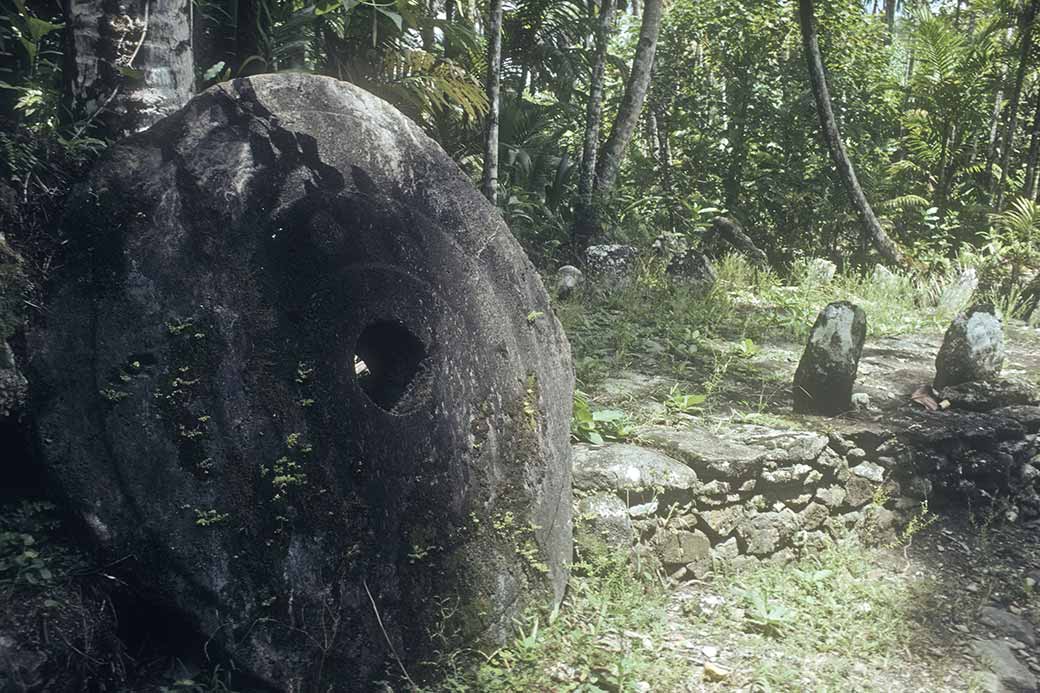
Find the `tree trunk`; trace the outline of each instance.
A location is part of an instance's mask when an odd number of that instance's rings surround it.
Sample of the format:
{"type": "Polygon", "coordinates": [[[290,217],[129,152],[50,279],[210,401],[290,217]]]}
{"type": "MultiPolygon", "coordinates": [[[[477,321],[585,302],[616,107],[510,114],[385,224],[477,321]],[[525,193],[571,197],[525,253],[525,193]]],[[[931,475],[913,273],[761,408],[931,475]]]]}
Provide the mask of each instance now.
{"type": "Polygon", "coordinates": [[[1003,209],[1003,197],[1010,166],[1014,140],[1018,123],[1018,112],[1022,88],[1032,48],[1032,27],[1040,0],[1031,0],[1020,20],[1020,56],[1015,81],[1009,102],[1006,128],[1001,157],[1001,166],[1000,177],[991,203],[998,211],[1003,209]]]}
{"type": "Polygon", "coordinates": [[[590,81],[582,156],[579,170],[578,193],[575,208],[575,219],[572,231],[572,240],[575,253],[579,253],[598,230],[598,222],[592,202],[600,126],[601,126],[605,67],[610,27],[614,8],[614,0],[601,0],[599,15],[594,38],[595,44],[595,52],[590,81]]]}
{"type": "Polygon", "coordinates": [[[814,15],[813,0],[799,0],[799,20],[812,88],[823,133],[832,157],[849,195],[860,216],[865,236],[869,238],[883,258],[894,265],[905,265],[905,260],[902,253],[885,232],[874,213],[860,185],[841,139],[833,111],[817,39],[814,15]]]}
{"type": "Polygon", "coordinates": [[[735,78],[729,81],[727,85],[730,96],[727,100],[729,112],[727,135],[731,150],[729,161],[723,181],[724,197],[724,206],[732,212],[738,207],[743,172],[747,157],[748,149],[746,134],[746,126],[751,99],[750,90],[750,78],[743,70],[739,79],[735,78]]]}
{"type": "Polygon", "coordinates": [[[498,171],[499,165],[499,127],[502,29],[503,7],[502,0],[491,0],[489,18],[486,92],[489,106],[485,131],[485,145],[482,182],[482,192],[493,204],[497,204],[498,171]]]}
{"type": "Polygon", "coordinates": [[[671,171],[671,155],[669,138],[670,126],[667,110],[662,104],[652,103],[651,107],[653,111],[657,141],[656,158],[659,170],[662,189],[665,197],[669,219],[669,230],[674,232],[676,224],[675,204],[671,171]]]}
{"type": "Polygon", "coordinates": [[[1024,197],[1031,200],[1035,198],[1038,155],[1040,155],[1040,86],[1038,86],[1034,107],[1034,114],[1029,151],[1028,150],[1025,184],[1024,197]]]}
{"type": "Polygon", "coordinates": [[[85,119],[81,131],[93,124],[105,137],[117,138],[145,129],[184,105],[193,92],[194,70],[191,40],[191,0],[103,0],[66,0],[67,25],[70,36],[66,53],[66,99],[73,113],[85,119]]]}
{"type": "Polygon", "coordinates": [[[640,34],[633,59],[632,66],[620,106],[609,136],[598,159],[596,170],[595,189],[602,194],[607,194],[614,186],[619,169],[642,112],[650,84],[655,53],[663,12],[663,0],[648,0],[644,3],[640,34]]]}
{"type": "Polygon", "coordinates": [[[886,27],[885,44],[888,45],[892,43],[894,32],[896,5],[897,0],[885,0],[884,5],[886,27]]]}

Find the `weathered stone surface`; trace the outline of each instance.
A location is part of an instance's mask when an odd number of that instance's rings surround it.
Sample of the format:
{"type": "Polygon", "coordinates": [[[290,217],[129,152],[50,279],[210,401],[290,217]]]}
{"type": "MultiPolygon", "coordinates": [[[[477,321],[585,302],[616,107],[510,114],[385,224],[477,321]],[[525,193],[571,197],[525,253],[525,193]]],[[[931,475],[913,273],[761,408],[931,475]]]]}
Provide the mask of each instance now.
{"type": "Polygon", "coordinates": [[[979,304],[956,317],[948,328],[941,348],[936,357],[936,374],[934,386],[938,389],[971,381],[985,381],[999,377],[1005,357],[1005,352],[1002,323],[991,304],[979,304]]]}
{"type": "Polygon", "coordinates": [[[866,332],[866,315],[862,309],[846,301],[830,303],[817,317],[795,374],[793,391],[795,412],[833,416],[850,410],[852,390],[855,381],[866,332]]]}
{"type": "Polygon", "coordinates": [[[237,667],[279,689],[322,690],[379,678],[391,657],[386,638],[407,663],[428,655],[430,631],[460,632],[462,640],[501,641],[511,633],[513,618],[530,598],[561,599],[571,556],[569,423],[573,381],[568,346],[538,275],[498,215],[442,150],[396,110],[360,88],[328,78],[289,73],[241,79],[209,89],[172,117],[112,148],[70,204],[64,230],[68,253],[43,325],[30,336],[39,448],[44,462],[102,550],[117,566],[235,658],[237,667]],[[445,599],[460,607],[447,625],[438,607],[445,599]]]}
{"type": "Polygon", "coordinates": [[[677,281],[693,286],[702,293],[706,293],[714,287],[717,281],[717,274],[709,259],[702,253],[694,249],[690,248],[672,258],[667,267],[667,273],[677,281]]]}
{"type": "Polygon", "coordinates": [[[7,342],[0,339],[0,419],[10,416],[22,409],[24,405],[28,387],[28,382],[18,367],[14,354],[7,342]]]}
{"type": "Polygon", "coordinates": [[[1038,400],[1038,393],[1036,388],[1028,383],[1005,380],[991,380],[987,381],[971,381],[945,387],[939,392],[939,397],[949,402],[951,408],[979,412],[985,412],[1014,406],[1035,405],[1038,400]]]}
{"type": "Polygon", "coordinates": [[[578,268],[571,265],[563,265],[557,271],[555,288],[557,296],[562,299],[566,299],[570,297],[580,289],[584,282],[584,275],[578,268]]]}
{"type": "Polygon", "coordinates": [[[885,470],[880,465],[867,461],[850,469],[852,474],[876,483],[880,483],[884,481],[885,470]]]}
{"type": "Polygon", "coordinates": [[[1013,405],[997,409],[992,412],[995,415],[1010,418],[1017,421],[1022,425],[1026,432],[1031,434],[1040,431],[1040,406],[1013,405]]]}
{"type": "Polygon", "coordinates": [[[855,508],[861,507],[872,500],[875,488],[873,484],[865,478],[857,476],[853,476],[847,483],[845,488],[847,504],[855,508]]]}
{"type": "Polygon", "coordinates": [[[818,489],[815,496],[826,506],[832,508],[836,508],[840,506],[844,503],[846,495],[845,489],[838,486],[831,486],[818,489]]]}
{"type": "Polygon", "coordinates": [[[795,464],[776,469],[763,471],[761,475],[761,480],[766,483],[777,485],[786,485],[799,482],[806,478],[814,469],[804,464],[795,464]]]}
{"type": "Polygon", "coordinates": [[[697,474],[687,466],[657,451],[632,444],[609,444],[601,446],[575,445],[573,452],[573,481],[575,489],[592,490],[636,491],[646,489],[662,489],[666,491],[689,490],[698,488],[697,474]]]}
{"type": "Polygon", "coordinates": [[[981,623],[994,629],[998,634],[1015,639],[1032,648],[1037,644],[1037,639],[1035,629],[1031,623],[1023,617],[994,606],[985,606],[980,611],[979,619],[981,623]]]}
{"type": "Polygon", "coordinates": [[[726,439],[740,444],[762,448],[767,451],[765,460],[770,461],[796,463],[813,463],[828,445],[827,436],[811,431],[780,430],[758,425],[744,424],[742,425],[729,425],[721,435],[726,439]]]}
{"type": "Polygon", "coordinates": [[[749,521],[742,524],[739,531],[746,544],[747,553],[759,556],[772,554],[780,547],[780,531],[774,520],[773,513],[764,513],[755,516],[749,521]]]}
{"type": "Polygon", "coordinates": [[[694,530],[686,530],[674,531],[666,530],[658,534],[655,538],[657,545],[657,552],[662,562],[667,565],[682,564],[710,564],[710,552],[711,546],[707,537],[701,532],[694,530]]]}
{"type": "Polygon", "coordinates": [[[596,493],[580,499],[577,504],[575,523],[575,541],[579,548],[601,551],[605,549],[610,551],[627,550],[633,545],[635,534],[628,507],[622,499],[610,493],[596,493]]]}
{"type": "Polygon", "coordinates": [[[799,513],[802,525],[807,529],[813,530],[821,526],[829,516],[830,512],[826,506],[815,502],[811,502],[799,513]]]}
{"type": "Polygon", "coordinates": [[[727,562],[737,559],[740,554],[739,545],[736,537],[732,537],[714,546],[711,552],[711,556],[714,561],[727,562]]]}
{"type": "Polygon", "coordinates": [[[635,248],[629,245],[618,244],[590,245],[585,252],[585,266],[591,280],[599,287],[606,290],[616,290],[626,287],[632,282],[636,267],[636,261],[638,254],[635,248]]]}
{"type": "Polygon", "coordinates": [[[737,526],[743,522],[747,512],[743,506],[737,505],[724,508],[698,511],[697,515],[700,519],[712,532],[721,537],[725,537],[732,533],[737,526]]]}
{"type": "Polygon", "coordinates": [[[1020,662],[1009,644],[1005,641],[993,640],[976,640],[972,645],[972,653],[978,662],[995,674],[1008,693],[1037,693],[1037,680],[1025,665],[1020,662]]]}
{"type": "Polygon", "coordinates": [[[729,442],[697,425],[681,430],[663,426],[642,427],[637,431],[639,438],[648,445],[658,448],[676,457],[691,467],[701,479],[718,477],[735,480],[757,471],[766,455],[763,449],[729,442]]]}

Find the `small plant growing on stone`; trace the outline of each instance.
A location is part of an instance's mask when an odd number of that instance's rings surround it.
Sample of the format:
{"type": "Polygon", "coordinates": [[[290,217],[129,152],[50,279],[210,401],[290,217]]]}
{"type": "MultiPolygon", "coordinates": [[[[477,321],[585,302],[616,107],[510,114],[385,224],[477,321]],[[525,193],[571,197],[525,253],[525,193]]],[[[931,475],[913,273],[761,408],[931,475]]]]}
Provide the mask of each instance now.
{"type": "Polygon", "coordinates": [[[230,518],[229,513],[222,513],[214,509],[203,510],[196,508],[194,510],[196,517],[195,524],[200,527],[208,527],[218,525],[227,522],[230,518]]]}
{"type": "Polygon", "coordinates": [[[574,396],[574,403],[571,428],[572,436],[576,441],[600,445],[607,440],[622,441],[630,439],[633,435],[628,415],[620,410],[593,410],[588,402],[587,395],[577,390],[574,396]]]}
{"type": "Polygon", "coordinates": [[[937,515],[929,511],[928,501],[924,499],[898,535],[897,544],[903,546],[905,550],[909,548],[915,536],[929,527],[939,519],[937,515]]]}
{"type": "Polygon", "coordinates": [[[707,399],[707,396],[703,394],[694,394],[683,392],[678,385],[674,385],[670,390],[668,395],[664,403],[668,413],[677,414],[691,415],[699,413],[707,399]]]}

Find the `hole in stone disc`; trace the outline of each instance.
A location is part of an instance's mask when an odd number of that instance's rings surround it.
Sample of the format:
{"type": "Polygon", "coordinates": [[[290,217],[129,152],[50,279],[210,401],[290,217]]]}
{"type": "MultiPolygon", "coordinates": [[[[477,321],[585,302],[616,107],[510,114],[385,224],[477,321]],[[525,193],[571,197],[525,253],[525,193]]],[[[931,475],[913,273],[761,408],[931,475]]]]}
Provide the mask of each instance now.
{"type": "Polygon", "coordinates": [[[392,413],[403,414],[421,402],[429,389],[426,364],[427,355],[426,346],[401,323],[392,321],[380,321],[367,326],[358,338],[353,361],[355,376],[360,387],[379,407],[392,413]]]}

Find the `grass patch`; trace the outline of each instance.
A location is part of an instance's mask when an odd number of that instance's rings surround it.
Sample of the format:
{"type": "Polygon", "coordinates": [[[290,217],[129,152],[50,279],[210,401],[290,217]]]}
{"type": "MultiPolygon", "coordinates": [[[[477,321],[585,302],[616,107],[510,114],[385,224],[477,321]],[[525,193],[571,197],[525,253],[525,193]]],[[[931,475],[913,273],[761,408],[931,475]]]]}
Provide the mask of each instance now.
{"type": "Polygon", "coordinates": [[[688,663],[678,654],[661,650],[658,645],[665,622],[666,593],[654,580],[635,574],[622,554],[587,557],[576,565],[568,590],[568,595],[560,609],[551,613],[539,612],[530,614],[518,624],[516,638],[504,648],[479,656],[477,662],[460,663],[447,679],[428,691],[440,693],[558,691],[578,691],[587,692],[640,690],[641,682],[651,683],[652,688],[643,690],[681,690],[683,677],[689,675],[688,663]]]}
{"type": "Polygon", "coordinates": [[[933,305],[938,288],[902,274],[837,276],[826,284],[814,279],[807,263],[796,263],[786,284],[773,270],[753,267],[742,256],[728,255],[717,264],[718,280],[713,290],[705,294],[692,287],[672,283],[651,266],[644,267],[628,287],[607,292],[587,291],[573,299],[557,303],[555,310],[572,344],[579,387],[593,395],[601,381],[623,370],[632,369],[673,379],[687,395],[707,396],[702,408],[711,411],[713,394],[727,378],[761,384],[761,391],[768,392],[776,379],[776,370],[755,363],[765,344],[803,344],[820,310],[829,302],[846,299],[863,307],[868,317],[868,338],[945,329],[952,315],[933,305]]]}
{"type": "Polygon", "coordinates": [[[718,634],[739,634],[744,655],[734,681],[761,691],[785,690],[848,691],[851,681],[856,681],[856,690],[885,690],[885,681],[870,681],[871,672],[884,672],[913,645],[914,633],[920,629],[913,616],[915,600],[928,586],[878,565],[879,550],[867,549],[851,537],[790,565],[764,565],[735,574],[717,576],[711,589],[725,600],[718,609],[705,612],[697,602],[687,602],[683,611],[698,629],[718,634]]]}

